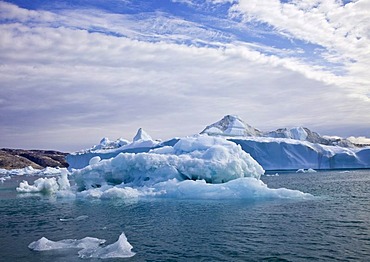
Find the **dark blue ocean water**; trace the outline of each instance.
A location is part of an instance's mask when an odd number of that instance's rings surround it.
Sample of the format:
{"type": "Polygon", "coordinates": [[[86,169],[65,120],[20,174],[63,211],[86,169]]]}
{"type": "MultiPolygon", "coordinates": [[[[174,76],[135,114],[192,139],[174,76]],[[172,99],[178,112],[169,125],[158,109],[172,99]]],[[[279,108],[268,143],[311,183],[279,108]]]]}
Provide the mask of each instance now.
{"type": "Polygon", "coordinates": [[[84,261],[77,256],[77,249],[37,252],[28,250],[28,244],[44,236],[51,240],[78,239],[88,236],[106,239],[108,244],[116,241],[121,232],[125,233],[136,254],[133,258],[110,259],[106,261],[307,261],[311,260],[328,261],[370,261],[370,170],[346,172],[336,171],[298,174],[290,173],[261,178],[272,188],[284,187],[310,193],[316,196],[313,200],[291,200],[209,201],[162,199],[133,201],[113,200],[66,200],[40,195],[29,196],[16,194],[15,188],[23,178],[13,178],[0,185],[0,261],[84,261]],[[60,221],[60,218],[75,218],[79,216],[88,216],[78,221],[60,221]]]}

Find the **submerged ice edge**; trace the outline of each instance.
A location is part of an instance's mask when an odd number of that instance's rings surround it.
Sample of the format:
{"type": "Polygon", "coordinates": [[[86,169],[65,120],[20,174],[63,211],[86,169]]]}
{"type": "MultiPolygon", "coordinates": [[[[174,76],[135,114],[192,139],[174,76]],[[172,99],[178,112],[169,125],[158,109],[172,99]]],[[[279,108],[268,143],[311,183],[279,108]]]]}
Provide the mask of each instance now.
{"type": "Polygon", "coordinates": [[[133,247],[128,241],[123,231],[119,237],[117,241],[111,244],[106,246],[102,246],[107,240],[90,237],[86,237],[82,239],[65,239],[57,241],[53,241],[43,237],[38,240],[33,242],[28,245],[28,248],[34,251],[43,251],[63,249],[79,249],[78,254],[79,258],[98,258],[102,259],[109,258],[125,258],[134,256],[136,253],[131,251],[133,247]]]}

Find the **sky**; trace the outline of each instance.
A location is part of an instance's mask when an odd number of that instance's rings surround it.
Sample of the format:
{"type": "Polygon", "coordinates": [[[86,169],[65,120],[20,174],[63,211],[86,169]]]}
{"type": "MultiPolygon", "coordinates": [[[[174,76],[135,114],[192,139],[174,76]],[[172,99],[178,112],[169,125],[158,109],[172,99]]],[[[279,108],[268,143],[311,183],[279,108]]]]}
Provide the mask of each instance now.
{"type": "Polygon", "coordinates": [[[247,123],[263,131],[269,131],[284,127],[304,126],[323,135],[370,137],[370,21],[370,0],[347,1],[329,0],[162,0],[131,0],[19,1],[0,1],[0,147],[35,149],[54,149],[69,152],[90,147],[106,137],[112,140],[122,137],[131,140],[140,126],[155,139],[167,139],[195,134],[228,114],[237,115],[247,123]]]}

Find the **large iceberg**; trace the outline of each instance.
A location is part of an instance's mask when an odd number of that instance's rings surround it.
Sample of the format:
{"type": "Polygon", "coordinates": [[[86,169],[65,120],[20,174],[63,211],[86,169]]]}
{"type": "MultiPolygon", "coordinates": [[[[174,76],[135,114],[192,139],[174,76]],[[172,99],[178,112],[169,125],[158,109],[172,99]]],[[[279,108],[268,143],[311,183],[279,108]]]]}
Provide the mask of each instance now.
{"type": "Polygon", "coordinates": [[[160,197],[196,199],[294,198],[305,198],[310,195],[297,191],[285,189],[269,189],[259,178],[267,170],[304,170],[370,168],[370,146],[359,146],[340,138],[326,138],[306,128],[281,129],[271,132],[263,132],[246,124],[239,117],[230,115],[217,122],[208,126],[199,134],[187,137],[177,138],[162,142],[152,139],[144,130],[139,129],[131,142],[123,139],[112,141],[106,138],[102,139],[101,143],[89,149],[70,154],[67,158],[70,165],[69,174],[61,173],[58,178],[39,178],[32,186],[24,181],[17,188],[17,192],[39,192],[53,194],[60,196],[88,198],[126,198],[160,197]]]}
{"type": "Polygon", "coordinates": [[[187,180],[203,180],[209,183],[222,183],[239,178],[246,177],[253,177],[259,179],[264,172],[263,168],[247,153],[234,143],[221,138],[201,135],[181,139],[173,146],[166,146],[153,149],[148,152],[140,153],[121,153],[113,158],[100,161],[81,169],[74,171],[75,181],[79,188],[84,189],[89,189],[106,185],[119,184],[123,183],[128,186],[150,186],[173,179],[178,181],[187,180]]]}
{"type": "Polygon", "coordinates": [[[242,150],[241,146],[222,137],[209,136],[204,134],[173,140],[165,145],[157,146],[145,152],[133,153],[121,152],[114,157],[107,159],[102,159],[98,156],[94,156],[86,167],[72,170],[68,177],[72,183],[66,182],[66,174],[61,174],[59,179],[51,178],[40,179],[36,180],[33,186],[23,181],[17,189],[19,193],[29,192],[27,193],[38,192],[55,194],[60,197],[107,199],[118,198],[122,199],[157,198],[198,199],[255,199],[284,198],[305,199],[313,196],[296,190],[283,189],[271,189],[259,179],[264,173],[264,169],[249,154],[242,150]]]}

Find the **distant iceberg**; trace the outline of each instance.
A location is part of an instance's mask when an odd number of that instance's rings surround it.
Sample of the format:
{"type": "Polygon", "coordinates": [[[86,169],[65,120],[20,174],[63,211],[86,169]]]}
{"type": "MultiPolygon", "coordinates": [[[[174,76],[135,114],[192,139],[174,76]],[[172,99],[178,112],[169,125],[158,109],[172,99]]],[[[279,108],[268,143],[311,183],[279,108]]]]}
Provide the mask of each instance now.
{"type": "Polygon", "coordinates": [[[357,146],[351,141],[355,141],[352,139],[345,139],[338,137],[321,136],[321,135],[305,127],[281,128],[274,131],[263,132],[245,123],[242,119],[235,115],[227,115],[220,120],[206,127],[200,134],[207,134],[213,136],[238,137],[238,138],[249,137],[259,137],[282,138],[304,141],[312,143],[316,143],[324,145],[328,145],[346,147],[353,147],[357,146]]]}
{"type": "Polygon", "coordinates": [[[239,117],[228,115],[219,121],[209,126],[201,132],[213,136],[221,136],[241,146],[244,151],[249,153],[265,170],[281,170],[314,169],[337,169],[360,168],[370,168],[370,145],[360,147],[350,141],[350,140],[337,137],[324,137],[304,127],[298,127],[289,129],[282,128],[275,131],[265,132],[260,131],[244,123],[239,117]],[[238,132],[231,132],[234,130],[238,130],[238,132]]]}
{"type": "Polygon", "coordinates": [[[349,148],[337,146],[330,146],[291,139],[281,138],[257,137],[251,137],[249,138],[230,138],[229,140],[241,146],[243,150],[247,152],[266,170],[288,170],[307,169],[311,168],[316,170],[329,169],[337,169],[370,168],[370,147],[356,148],[358,147],[349,148]]]}

